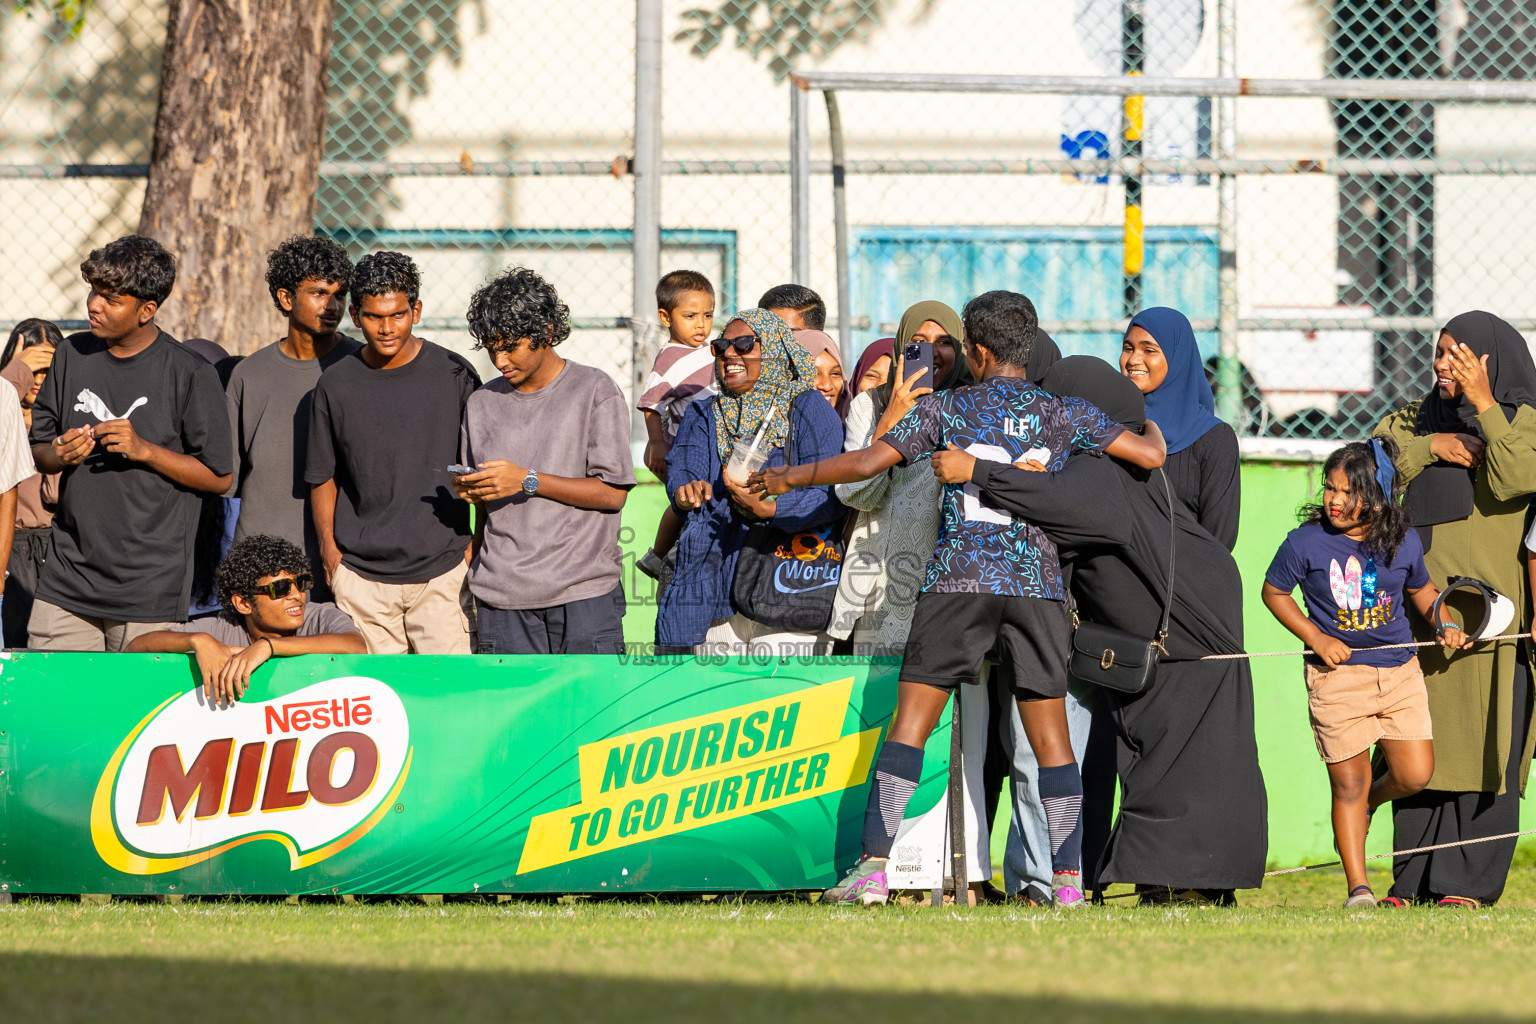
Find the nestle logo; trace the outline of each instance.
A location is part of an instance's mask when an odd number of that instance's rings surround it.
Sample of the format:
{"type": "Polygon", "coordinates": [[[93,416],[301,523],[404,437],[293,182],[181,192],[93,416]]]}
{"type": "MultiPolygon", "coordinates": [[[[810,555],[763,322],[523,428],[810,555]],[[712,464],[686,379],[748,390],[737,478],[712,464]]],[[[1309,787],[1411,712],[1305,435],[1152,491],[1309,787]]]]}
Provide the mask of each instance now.
{"type": "Polygon", "coordinates": [[[265,728],[267,734],[305,731],[311,729],[345,728],[366,725],[372,720],[371,696],[326,701],[322,700],[300,701],[265,707],[265,728]]]}

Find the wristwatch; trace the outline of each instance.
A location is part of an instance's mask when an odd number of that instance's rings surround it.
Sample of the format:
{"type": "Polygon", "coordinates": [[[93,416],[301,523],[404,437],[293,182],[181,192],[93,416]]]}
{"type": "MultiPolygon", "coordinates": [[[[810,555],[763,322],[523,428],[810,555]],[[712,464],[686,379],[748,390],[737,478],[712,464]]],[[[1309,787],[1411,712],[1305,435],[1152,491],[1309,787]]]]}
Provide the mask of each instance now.
{"type": "Polygon", "coordinates": [[[531,495],[536,494],[539,484],[539,479],[536,471],[530,469],[522,482],[522,489],[525,494],[531,495]]]}

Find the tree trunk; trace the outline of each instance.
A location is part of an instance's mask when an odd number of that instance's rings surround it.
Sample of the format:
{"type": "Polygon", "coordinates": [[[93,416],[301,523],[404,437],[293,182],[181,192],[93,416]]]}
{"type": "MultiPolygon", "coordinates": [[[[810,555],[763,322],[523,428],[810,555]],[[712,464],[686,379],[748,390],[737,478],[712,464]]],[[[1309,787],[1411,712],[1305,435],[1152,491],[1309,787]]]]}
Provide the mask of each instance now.
{"type": "Polygon", "coordinates": [[[277,336],[282,326],[264,281],[266,253],[289,235],[311,233],[327,112],[326,80],[333,21],[333,0],[171,0],[149,177],[139,231],[162,242],[179,259],[176,288],[159,322],[177,338],[206,337],[235,353],[249,353],[277,336]]]}

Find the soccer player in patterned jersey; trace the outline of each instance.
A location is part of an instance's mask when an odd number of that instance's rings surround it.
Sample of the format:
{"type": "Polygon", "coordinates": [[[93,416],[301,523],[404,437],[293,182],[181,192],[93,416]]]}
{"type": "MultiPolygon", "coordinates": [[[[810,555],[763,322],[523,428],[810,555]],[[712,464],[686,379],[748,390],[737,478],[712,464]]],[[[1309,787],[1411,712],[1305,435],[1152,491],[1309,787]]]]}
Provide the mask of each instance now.
{"type": "MultiPolygon", "coordinates": [[[[1056,548],[1038,527],[986,505],[973,485],[947,485],[944,497],[943,524],[918,602],[903,657],[897,709],[877,761],[865,819],[862,857],[824,898],[835,903],[884,903],[888,897],[885,866],[910,798],[920,781],[924,746],[956,686],[985,680],[983,658],[995,646],[1014,691],[1024,728],[1040,766],[1039,791],[1047,814],[1053,861],[1053,899],[1057,906],[1085,905],[1080,886],[1082,781],[1068,735],[1065,706],[1070,621],[1056,548]]],[[[1161,434],[1150,421],[1142,435],[1132,434],[1083,399],[1053,397],[1030,382],[1025,374],[1039,322],[1032,302],[1018,293],[992,291],[972,299],[964,308],[965,351],[978,384],[929,395],[874,445],[817,463],[773,468],[753,478],[759,494],[777,495],[793,487],[855,482],[951,447],[1001,462],[1037,461],[1053,472],[1075,451],[1106,453],[1147,469],[1162,466],[1166,453],[1161,434]]]]}

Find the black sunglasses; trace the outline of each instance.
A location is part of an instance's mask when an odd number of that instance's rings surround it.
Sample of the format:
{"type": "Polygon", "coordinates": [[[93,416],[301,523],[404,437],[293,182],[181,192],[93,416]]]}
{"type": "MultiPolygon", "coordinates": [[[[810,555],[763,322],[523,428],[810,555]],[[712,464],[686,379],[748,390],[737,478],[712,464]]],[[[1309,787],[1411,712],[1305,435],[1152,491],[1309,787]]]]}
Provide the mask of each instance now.
{"type": "Polygon", "coordinates": [[[734,338],[719,337],[711,341],[711,347],[716,356],[723,356],[727,348],[734,348],[738,355],[745,356],[757,345],[758,339],[755,333],[734,338]]]}
{"type": "Polygon", "coordinates": [[[308,573],[304,573],[292,578],[283,578],[264,585],[256,585],[249,596],[264,595],[274,600],[282,599],[289,595],[296,585],[300,593],[307,593],[312,589],[314,581],[312,575],[308,573]]]}

